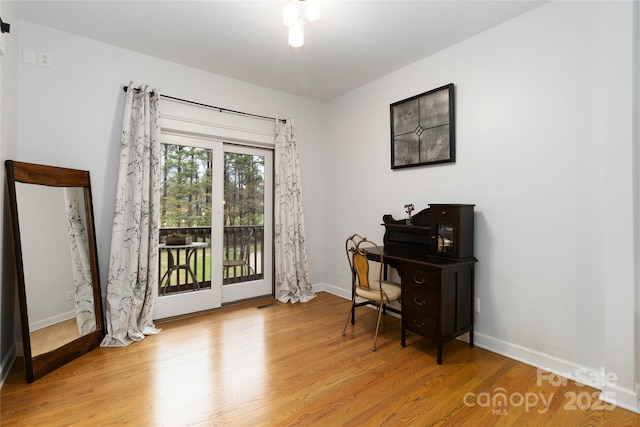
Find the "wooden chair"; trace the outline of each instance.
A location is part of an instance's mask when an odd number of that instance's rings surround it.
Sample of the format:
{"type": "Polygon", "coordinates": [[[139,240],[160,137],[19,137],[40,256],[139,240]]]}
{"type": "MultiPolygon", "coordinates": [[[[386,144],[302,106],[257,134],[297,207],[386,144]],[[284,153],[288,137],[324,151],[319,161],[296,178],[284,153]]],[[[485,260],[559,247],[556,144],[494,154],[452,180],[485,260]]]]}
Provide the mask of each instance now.
{"type": "Polygon", "coordinates": [[[353,325],[355,321],[355,307],[373,304],[378,308],[378,314],[374,339],[373,351],[376,351],[377,338],[382,314],[388,310],[400,314],[399,310],[386,305],[392,302],[400,300],[401,296],[400,284],[391,281],[383,280],[383,270],[384,262],[382,250],[377,244],[357,234],[348,237],[345,244],[346,252],[352,276],[352,302],[349,314],[343,330],[343,337],[346,333],[346,329],[350,318],[353,325]],[[368,255],[372,255],[378,265],[376,273],[370,279],[370,261],[368,255]],[[357,302],[358,298],[365,301],[357,302]]]}

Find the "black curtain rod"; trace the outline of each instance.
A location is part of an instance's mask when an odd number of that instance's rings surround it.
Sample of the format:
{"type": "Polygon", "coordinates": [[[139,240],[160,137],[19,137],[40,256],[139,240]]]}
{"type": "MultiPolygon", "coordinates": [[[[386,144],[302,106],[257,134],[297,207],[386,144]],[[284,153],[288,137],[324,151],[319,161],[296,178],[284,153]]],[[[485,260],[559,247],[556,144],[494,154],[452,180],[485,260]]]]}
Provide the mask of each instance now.
{"type": "MultiPolygon", "coordinates": [[[[167,95],[161,94],[160,95],[161,98],[169,99],[190,104],[200,106],[217,110],[220,112],[226,112],[236,114],[244,115],[273,121],[277,120],[276,118],[265,116],[249,113],[218,107],[179,98],[167,95]]],[[[126,92],[128,91],[128,86],[123,86],[123,91],[126,92]]],[[[286,123],[286,119],[279,119],[281,122],[286,123]]],[[[133,90],[139,91],[138,87],[133,90]]]]}

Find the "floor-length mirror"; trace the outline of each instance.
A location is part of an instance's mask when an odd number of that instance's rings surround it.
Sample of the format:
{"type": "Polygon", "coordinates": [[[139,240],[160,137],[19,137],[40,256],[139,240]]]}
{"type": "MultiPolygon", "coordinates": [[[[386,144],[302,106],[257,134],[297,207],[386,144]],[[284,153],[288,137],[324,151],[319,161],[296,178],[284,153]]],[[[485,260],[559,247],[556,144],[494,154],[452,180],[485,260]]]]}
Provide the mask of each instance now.
{"type": "Polygon", "coordinates": [[[98,346],[104,336],[104,332],[89,172],[80,170],[18,162],[7,160],[5,165],[9,213],[20,304],[22,339],[26,378],[30,383],[98,346]]]}

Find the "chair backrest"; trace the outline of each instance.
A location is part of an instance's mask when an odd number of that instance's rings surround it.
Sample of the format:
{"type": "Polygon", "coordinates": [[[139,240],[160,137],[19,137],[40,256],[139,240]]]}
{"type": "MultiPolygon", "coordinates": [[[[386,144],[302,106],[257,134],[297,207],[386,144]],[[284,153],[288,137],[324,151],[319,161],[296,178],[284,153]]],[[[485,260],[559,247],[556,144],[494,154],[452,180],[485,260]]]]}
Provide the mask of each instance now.
{"type": "Polygon", "coordinates": [[[248,264],[250,252],[249,249],[251,243],[251,239],[254,231],[250,228],[239,228],[225,234],[225,248],[226,246],[225,255],[225,259],[230,260],[245,260],[248,264]],[[233,254],[233,256],[229,255],[233,254]]]}
{"type": "Polygon", "coordinates": [[[372,253],[379,259],[380,265],[379,272],[377,280],[382,281],[382,269],[383,261],[381,248],[375,243],[357,234],[348,237],[345,244],[347,256],[349,262],[352,275],[352,283],[354,287],[357,286],[364,288],[370,288],[369,279],[369,275],[370,271],[368,254],[372,253]]]}
{"type": "Polygon", "coordinates": [[[241,240],[240,259],[242,259],[248,262],[249,252],[250,254],[249,248],[251,241],[252,236],[254,231],[252,230],[254,229],[247,229],[247,230],[243,232],[241,240]]]}
{"type": "Polygon", "coordinates": [[[366,255],[356,251],[353,255],[354,270],[357,278],[357,282],[359,286],[365,288],[369,288],[369,267],[368,260],[366,257],[366,255]]]}

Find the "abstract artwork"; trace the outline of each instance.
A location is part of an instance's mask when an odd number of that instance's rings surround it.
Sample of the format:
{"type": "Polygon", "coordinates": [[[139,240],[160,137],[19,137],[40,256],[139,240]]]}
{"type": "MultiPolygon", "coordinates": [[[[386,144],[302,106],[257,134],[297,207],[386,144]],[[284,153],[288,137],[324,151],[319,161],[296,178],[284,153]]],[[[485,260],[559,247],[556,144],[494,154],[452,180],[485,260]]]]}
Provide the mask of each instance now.
{"type": "Polygon", "coordinates": [[[394,169],[443,163],[455,161],[454,83],[446,85],[395,103],[390,105],[391,130],[391,168],[394,169]]]}

